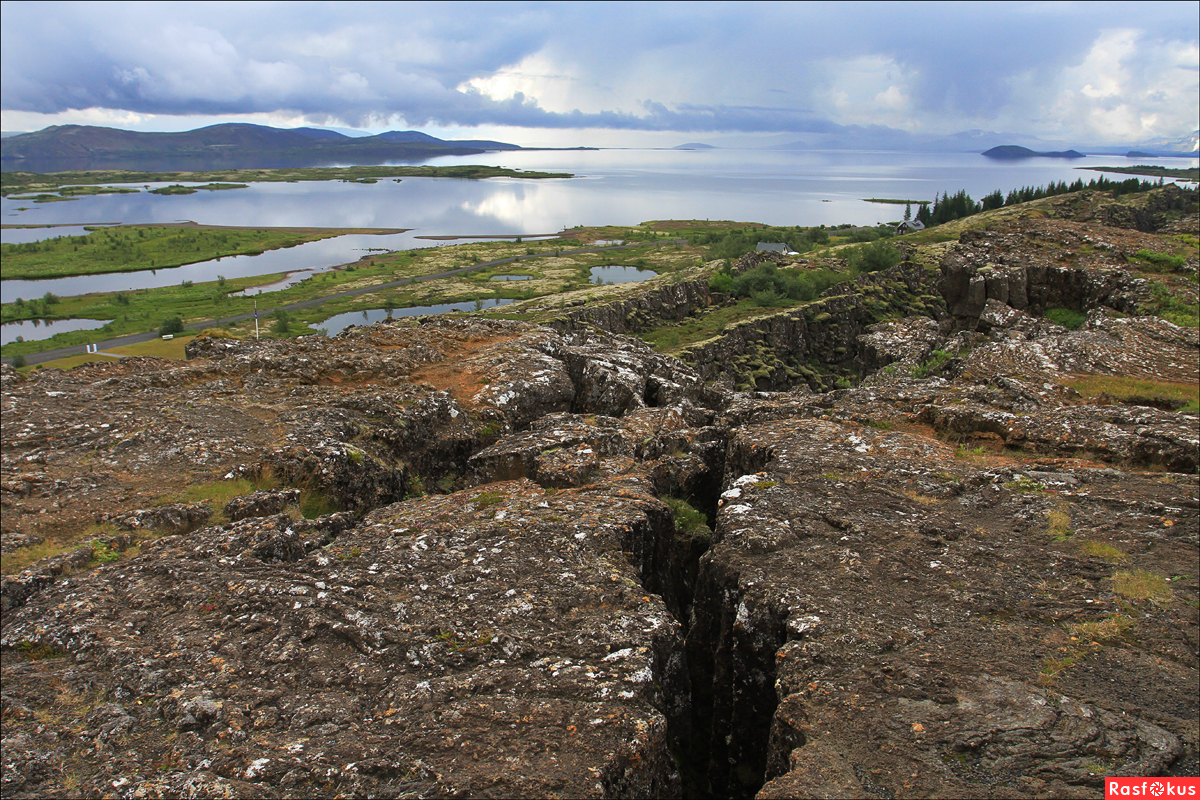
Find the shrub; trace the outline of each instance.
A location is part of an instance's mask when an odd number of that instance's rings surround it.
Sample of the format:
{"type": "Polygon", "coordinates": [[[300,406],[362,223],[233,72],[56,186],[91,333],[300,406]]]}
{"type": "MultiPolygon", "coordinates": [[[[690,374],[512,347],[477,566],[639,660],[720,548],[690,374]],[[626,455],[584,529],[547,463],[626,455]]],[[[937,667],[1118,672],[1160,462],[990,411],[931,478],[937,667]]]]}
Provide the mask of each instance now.
{"type": "Polygon", "coordinates": [[[851,270],[856,273],[874,272],[884,270],[899,264],[904,259],[900,251],[885,240],[881,239],[858,247],[851,251],[847,259],[847,263],[851,270]]]}
{"type": "MultiPolygon", "coordinates": [[[[752,297],[760,306],[774,306],[787,305],[789,301],[806,301],[814,299],[829,287],[847,279],[847,275],[829,270],[778,269],[774,264],[765,263],[731,279],[729,292],[736,297],[752,297]]],[[[710,282],[717,279],[726,273],[718,273],[710,282]]]]}
{"type": "Polygon", "coordinates": [[[17,369],[27,366],[27,358],[23,355],[19,354],[14,356],[12,360],[12,366],[17,369]]]}
{"type": "Polygon", "coordinates": [[[174,335],[183,332],[184,326],[182,319],[178,316],[165,320],[159,328],[159,332],[160,336],[165,335],[174,335]]]}

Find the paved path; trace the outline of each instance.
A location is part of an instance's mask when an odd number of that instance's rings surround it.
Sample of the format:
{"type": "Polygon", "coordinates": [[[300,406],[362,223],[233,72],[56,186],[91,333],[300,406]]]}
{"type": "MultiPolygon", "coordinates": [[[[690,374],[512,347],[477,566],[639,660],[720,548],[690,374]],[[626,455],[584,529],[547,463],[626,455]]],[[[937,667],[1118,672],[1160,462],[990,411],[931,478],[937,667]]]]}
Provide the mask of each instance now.
{"type": "MultiPolygon", "coordinates": [[[[466,267],[398,280],[340,292],[309,300],[276,307],[288,311],[318,306],[331,299],[345,298],[398,287],[414,283],[445,278],[514,262],[556,255],[553,253],[535,253],[488,261],[466,267]]],[[[86,353],[88,345],[73,346],[26,355],[26,362],[31,365],[86,353]]],[[[159,338],[157,331],[128,335],[95,343],[100,351],[148,341],[159,338]]],[[[675,239],[620,245],[562,250],[561,255],[604,252],[661,244],[679,243],[686,240],[675,239]]],[[[198,330],[254,318],[254,313],[245,313],[212,320],[188,324],[185,329],[198,330]]],[[[3,363],[11,363],[12,358],[5,358],[3,363]]]]}

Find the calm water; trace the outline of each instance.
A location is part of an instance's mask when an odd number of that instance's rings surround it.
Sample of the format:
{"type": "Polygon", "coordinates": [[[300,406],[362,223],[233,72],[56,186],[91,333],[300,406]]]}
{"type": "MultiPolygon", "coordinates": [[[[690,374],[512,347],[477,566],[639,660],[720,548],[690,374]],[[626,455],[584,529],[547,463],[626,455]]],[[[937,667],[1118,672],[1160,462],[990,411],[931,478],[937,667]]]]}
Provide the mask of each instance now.
{"type": "Polygon", "coordinates": [[[629,266],[598,266],[590,269],[590,282],[598,285],[609,284],[615,284],[644,281],[657,276],[653,270],[645,270],[629,266]]]}
{"type": "MultiPolygon", "coordinates": [[[[576,173],[575,179],[522,180],[508,177],[480,180],[413,178],[369,184],[336,182],[260,183],[241,190],[187,195],[109,194],[41,205],[7,199],[0,200],[0,221],[7,223],[135,223],[189,220],[205,224],[234,225],[412,228],[409,233],[383,237],[344,237],[252,257],[242,256],[175,269],[59,281],[0,283],[4,301],[52,292],[63,295],[167,285],[226,277],[324,268],[360,258],[368,247],[402,249],[433,244],[413,237],[434,235],[545,234],[580,225],[631,225],[655,219],[721,219],[762,222],[775,225],[870,224],[899,220],[904,207],[863,202],[866,197],[933,199],[935,194],[965,190],[977,200],[989,192],[1099,175],[1076,167],[1127,162],[1122,157],[1091,157],[1075,160],[1041,159],[999,163],[969,152],[944,154],[847,151],[658,150],[539,151],[438,158],[429,163],[441,165],[476,163],[576,173]]],[[[3,241],[28,241],[35,233],[5,229],[3,241]]],[[[1196,159],[1155,159],[1171,166],[1196,165],[1196,159]]],[[[65,229],[44,229],[41,236],[62,236],[65,229]]]]}
{"type": "Polygon", "coordinates": [[[49,338],[59,333],[82,330],[94,330],[107,324],[109,320],[75,319],[47,321],[30,320],[18,322],[6,323],[0,326],[0,344],[5,345],[15,341],[18,336],[27,341],[35,341],[49,338]]]}
{"type": "MultiPolygon", "coordinates": [[[[455,311],[467,312],[497,307],[511,303],[511,299],[492,298],[480,301],[478,308],[474,302],[455,303],[392,309],[391,316],[400,317],[447,313],[455,311]]],[[[368,325],[384,321],[388,316],[386,309],[374,309],[372,310],[349,312],[333,316],[318,324],[318,327],[324,328],[327,336],[332,336],[352,325],[368,325]]]]}

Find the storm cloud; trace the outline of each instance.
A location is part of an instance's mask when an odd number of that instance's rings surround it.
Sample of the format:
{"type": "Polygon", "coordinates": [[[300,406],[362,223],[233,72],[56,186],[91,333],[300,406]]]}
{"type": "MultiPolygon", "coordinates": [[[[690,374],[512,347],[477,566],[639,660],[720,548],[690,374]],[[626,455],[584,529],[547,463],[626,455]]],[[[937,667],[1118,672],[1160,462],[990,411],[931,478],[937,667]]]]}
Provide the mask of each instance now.
{"type": "Polygon", "coordinates": [[[1200,6],[1194,3],[1085,4],[1057,3],[802,3],[730,4],[576,3],[356,4],[322,3],[70,3],[5,2],[0,30],[0,108],[8,121],[86,119],[105,113],[184,118],[279,115],[309,123],[379,129],[384,127],[602,129],[630,131],[830,133],[874,125],[915,133],[942,134],[975,127],[1097,142],[1185,135],[1195,128],[1200,90],[1200,6]]]}

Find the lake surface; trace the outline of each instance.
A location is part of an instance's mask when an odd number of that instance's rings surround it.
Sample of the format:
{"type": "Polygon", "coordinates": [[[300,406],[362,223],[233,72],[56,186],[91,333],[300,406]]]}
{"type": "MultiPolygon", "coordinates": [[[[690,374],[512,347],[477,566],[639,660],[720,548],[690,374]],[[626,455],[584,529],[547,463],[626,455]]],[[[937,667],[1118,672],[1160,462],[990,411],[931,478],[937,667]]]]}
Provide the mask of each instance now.
{"type": "MultiPolygon", "coordinates": [[[[187,195],[105,194],[46,204],[0,200],[0,221],[11,224],[167,222],[185,220],[214,225],[412,228],[408,233],[383,237],[345,237],[255,256],[232,257],[191,267],[90,278],[84,283],[31,282],[24,287],[5,280],[0,286],[4,301],[52,292],[63,295],[92,291],[114,291],[246,275],[325,268],[359,258],[368,246],[401,249],[432,246],[416,236],[451,235],[545,234],[580,225],[634,225],[648,220],[713,219],[762,222],[774,225],[871,224],[900,220],[904,206],[868,203],[863,198],[933,199],[935,195],[965,190],[976,200],[993,191],[1097,177],[1099,173],[1077,170],[1081,166],[1126,164],[1128,158],[1095,156],[1071,160],[1036,158],[1016,162],[994,161],[972,153],[902,153],[875,151],[657,150],[617,149],[592,151],[519,151],[436,158],[433,165],[484,164],[575,173],[577,178],[532,180],[501,178],[482,180],[415,178],[366,184],[338,182],[256,183],[245,189],[187,195]]],[[[35,233],[5,229],[4,241],[29,241],[35,233]]],[[[1167,166],[1195,166],[1197,159],[1153,159],[1167,166]]],[[[65,235],[64,229],[43,229],[42,237],[65,235]]]]}

